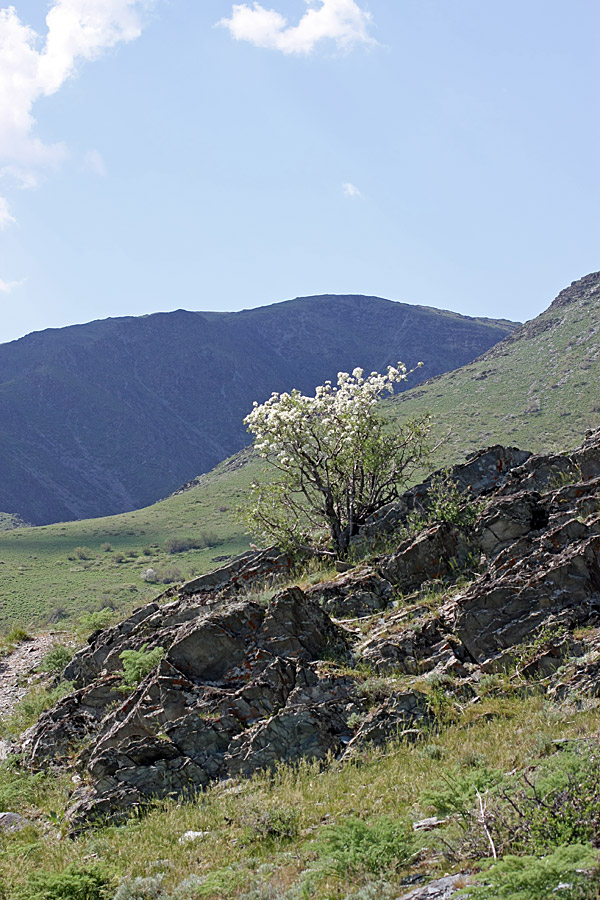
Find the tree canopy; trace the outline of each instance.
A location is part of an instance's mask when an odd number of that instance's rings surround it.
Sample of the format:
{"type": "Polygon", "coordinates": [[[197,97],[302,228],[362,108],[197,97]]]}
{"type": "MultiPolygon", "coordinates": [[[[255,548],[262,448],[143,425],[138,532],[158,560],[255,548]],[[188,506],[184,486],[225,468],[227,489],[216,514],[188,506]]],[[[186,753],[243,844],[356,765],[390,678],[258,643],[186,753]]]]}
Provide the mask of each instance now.
{"type": "Polygon", "coordinates": [[[429,416],[425,415],[398,426],[390,424],[378,403],[384,394],[394,392],[394,385],[405,380],[409,374],[402,362],[383,373],[372,372],[367,378],[359,367],[351,373],[339,372],[336,385],[329,381],[315,389],[315,396],[306,396],[297,390],[281,394],[275,393],[263,404],[256,403],[244,421],[254,438],[255,449],[272,467],[274,478],[252,484],[247,520],[254,532],[281,545],[344,557],[348,552],[351,538],[370,516],[397,497],[412,473],[422,464],[428,452],[429,416]]]}

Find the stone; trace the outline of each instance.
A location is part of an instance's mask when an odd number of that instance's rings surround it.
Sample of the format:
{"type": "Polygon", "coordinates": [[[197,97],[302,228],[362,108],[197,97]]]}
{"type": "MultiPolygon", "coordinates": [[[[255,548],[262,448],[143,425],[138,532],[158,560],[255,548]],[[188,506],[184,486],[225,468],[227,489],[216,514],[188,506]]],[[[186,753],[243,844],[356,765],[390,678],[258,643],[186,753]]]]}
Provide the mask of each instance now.
{"type": "Polygon", "coordinates": [[[459,875],[447,876],[430,882],[426,885],[418,887],[398,898],[398,900],[449,900],[469,884],[472,879],[469,875],[457,874],[459,875]]]}
{"type": "Polygon", "coordinates": [[[21,830],[31,823],[28,820],[22,816],[16,813],[7,811],[8,812],[0,812],[0,832],[13,832],[21,830]]]}
{"type": "Polygon", "coordinates": [[[372,615],[388,607],[393,595],[392,584],[371,568],[366,568],[359,571],[353,570],[330,581],[321,583],[307,590],[307,596],[318,603],[329,615],[339,618],[358,618],[372,615]]]}

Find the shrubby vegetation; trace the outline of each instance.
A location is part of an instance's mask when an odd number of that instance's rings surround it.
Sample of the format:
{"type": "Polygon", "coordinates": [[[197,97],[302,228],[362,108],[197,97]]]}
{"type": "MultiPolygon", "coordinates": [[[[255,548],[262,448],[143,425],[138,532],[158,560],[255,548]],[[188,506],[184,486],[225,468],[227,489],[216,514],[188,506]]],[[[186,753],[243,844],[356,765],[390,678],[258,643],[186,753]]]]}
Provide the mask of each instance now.
{"type": "Polygon", "coordinates": [[[365,378],[362,368],[355,368],[352,374],[339,373],[336,387],[329,382],[316,388],[314,397],[303,396],[298,390],[282,394],[275,393],[264,404],[256,405],[244,421],[254,436],[256,452],[268,462],[275,472],[274,480],[252,483],[246,520],[254,532],[283,546],[343,557],[347,554],[351,538],[370,516],[397,497],[409,478],[424,462],[428,454],[429,417],[425,415],[390,429],[378,403],[385,392],[393,393],[394,385],[406,379],[406,369],[400,362],[397,367],[389,367],[386,375],[374,373],[365,378]]]}

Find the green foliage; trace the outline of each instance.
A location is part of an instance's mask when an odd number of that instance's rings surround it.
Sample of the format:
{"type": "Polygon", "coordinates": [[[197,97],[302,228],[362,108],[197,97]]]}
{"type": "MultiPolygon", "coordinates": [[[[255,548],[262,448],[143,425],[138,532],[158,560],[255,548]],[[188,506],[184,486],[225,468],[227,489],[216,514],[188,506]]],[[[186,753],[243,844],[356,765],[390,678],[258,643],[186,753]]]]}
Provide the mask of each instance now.
{"type": "Polygon", "coordinates": [[[194,537],[173,537],[168,539],[164,544],[164,549],[169,555],[186,552],[193,549],[202,549],[217,546],[220,542],[218,537],[213,533],[205,533],[203,532],[194,537]]]}
{"type": "Polygon", "coordinates": [[[272,808],[250,809],[245,812],[240,821],[244,829],[244,840],[247,842],[258,841],[283,842],[291,840],[299,835],[299,815],[297,810],[284,807],[272,808]]]}
{"type": "Polygon", "coordinates": [[[68,647],[64,645],[57,645],[45,654],[38,667],[38,671],[47,673],[56,674],[60,673],[72,659],[73,655],[73,651],[68,647]]]}
{"type": "Polygon", "coordinates": [[[507,855],[484,872],[476,876],[477,884],[467,887],[460,895],[476,900],[547,900],[551,897],[560,900],[571,900],[596,897],[597,886],[590,885],[586,871],[598,864],[598,854],[590,844],[574,844],[560,847],[544,857],[507,855]]]}
{"type": "Polygon", "coordinates": [[[460,491],[458,484],[451,476],[449,470],[443,469],[433,475],[429,486],[425,516],[429,522],[454,524],[465,529],[471,529],[474,525],[483,505],[482,501],[475,499],[460,491]]]}
{"type": "Polygon", "coordinates": [[[441,816],[456,815],[469,822],[478,792],[482,793],[502,783],[503,779],[502,773],[489,769],[484,765],[476,765],[464,771],[456,766],[444,774],[421,794],[420,802],[426,806],[431,807],[436,814],[441,816]]]}
{"type": "Polygon", "coordinates": [[[508,833],[507,838],[513,845],[535,853],[543,853],[548,847],[597,841],[600,833],[600,756],[597,751],[587,747],[578,751],[565,751],[552,755],[540,765],[534,776],[524,776],[524,786],[505,797],[510,800],[511,808],[518,813],[517,821],[507,823],[508,833]]]}
{"type": "Polygon", "coordinates": [[[369,824],[357,818],[351,818],[341,824],[325,827],[314,843],[320,863],[325,870],[342,876],[367,872],[377,874],[387,870],[395,870],[407,865],[414,858],[415,848],[412,832],[404,822],[384,817],[374,820],[369,824]]]}
{"type": "Polygon", "coordinates": [[[122,681],[124,690],[133,690],[158,664],[165,654],[164,648],[158,646],[148,651],[148,644],[144,644],[140,650],[124,650],[119,656],[123,663],[123,670],[122,681]]]}
{"type": "Polygon", "coordinates": [[[245,520],[258,534],[285,547],[347,556],[352,537],[370,516],[399,496],[400,489],[428,456],[429,417],[422,416],[390,430],[377,402],[386,391],[393,392],[395,384],[406,379],[406,369],[400,362],[397,368],[389,367],[386,375],[374,373],[365,378],[362,369],[356,368],[351,374],[339,372],[336,386],[328,382],[316,388],[314,397],[304,396],[297,390],[279,395],[275,393],[262,405],[256,404],[244,421],[255,438],[255,451],[273,467],[274,479],[253,483],[245,520]],[[323,547],[323,539],[328,539],[329,547],[323,547]]]}
{"type": "Polygon", "coordinates": [[[31,638],[31,636],[27,630],[20,626],[15,626],[9,630],[4,639],[4,641],[9,647],[14,646],[31,638]]]}
{"type": "Polygon", "coordinates": [[[92,559],[94,555],[93,552],[90,548],[82,546],[74,547],[70,556],[69,554],[69,559],[74,559],[87,560],[92,559]]]}
{"type": "Polygon", "coordinates": [[[10,900],[110,900],[110,889],[112,880],[106,868],[99,865],[80,867],[71,865],[61,873],[41,871],[35,872],[30,875],[26,885],[9,895],[10,900]]]}

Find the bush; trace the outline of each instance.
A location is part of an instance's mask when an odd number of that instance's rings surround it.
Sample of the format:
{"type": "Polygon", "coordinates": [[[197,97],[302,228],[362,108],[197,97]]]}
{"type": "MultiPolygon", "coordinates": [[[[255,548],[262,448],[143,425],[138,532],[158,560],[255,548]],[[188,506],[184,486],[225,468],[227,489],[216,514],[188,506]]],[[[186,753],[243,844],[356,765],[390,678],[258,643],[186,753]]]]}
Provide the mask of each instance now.
{"type": "Polygon", "coordinates": [[[377,874],[389,869],[397,869],[408,864],[414,857],[415,848],[412,832],[405,823],[383,817],[370,824],[358,819],[350,819],[342,824],[327,827],[314,843],[320,860],[324,868],[342,877],[367,872],[377,874]]]}
{"type": "Polygon", "coordinates": [[[94,555],[92,550],[87,547],[82,546],[74,548],[68,558],[72,560],[72,559],[76,559],[87,560],[92,559],[94,555]]]}
{"type": "Polygon", "coordinates": [[[148,644],[144,644],[140,650],[126,650],[121,653],[119,657],[123,663],[123,677],[122,675],[123,688],[127,690],[133,690],[158,664],[165,654],[164,648],[158,646],[148,651],[148,644]]]}
{"type": "Polygon", "coordinates": [[[476,876],[477,884],[468,887],[459,894],[465,897],[479,900],[547,900],[551,897],[564,900],[597,896],[596,888],[588,883],[589,876],[584,872],[598,863],[597,854],[589,844],[574,844],[557,848],[553,853],[543,858],[528,856],[519,857],[510,855],[495,863],[487,871],[476,876]],[[585,892],[588,887],[595,892],[585,892]]]}
{"type": "Polygon", "coordinates": [[[73,653],[66,645],[59,645],[52,648],[42,659],[38,667],[38,671],[47,673],[56,674],[60,673],[72,659],[73,653]]]}
{"type": "Polygon", "coordinates": [[[5,641],[10,647],[30,639],[31,635],[21,626],[15,626],[10,629],[5,638],[5,641]]]}
{"type": "Polygon", "coordinates": [[[170,555],[186,552],[192,549],[203,549],[216,546],[220,543],[218,537],[212,533],[205,533],[203,532],[195,537],[176,537],[166,540],[163,546],[165,551],[170,555]]]}
{"type": "Polygon", "coordinates": [[[109,900],[110,896],[109,890],[112,880],[104,867],[98,866],[89,866],[81,868],[72,865],[61,873],[52,873],[41,871],[33,873],[29,876],[27,885],[11,895],[16,900],[109,900]]]}

